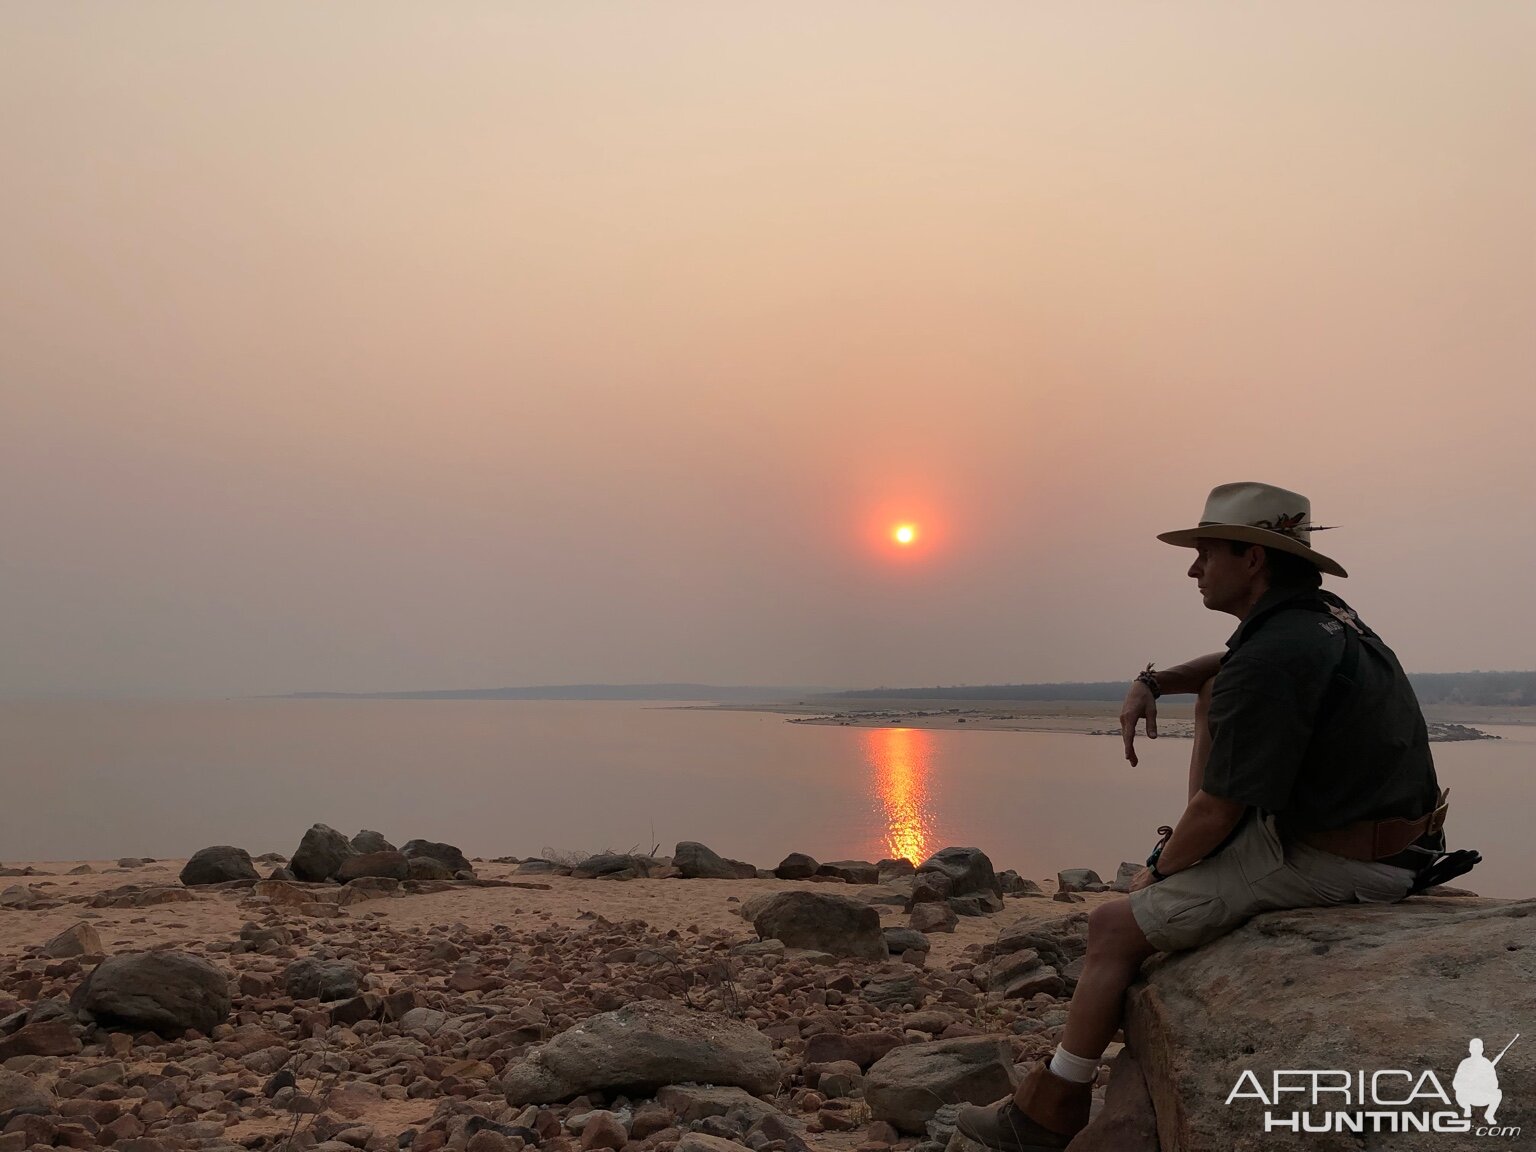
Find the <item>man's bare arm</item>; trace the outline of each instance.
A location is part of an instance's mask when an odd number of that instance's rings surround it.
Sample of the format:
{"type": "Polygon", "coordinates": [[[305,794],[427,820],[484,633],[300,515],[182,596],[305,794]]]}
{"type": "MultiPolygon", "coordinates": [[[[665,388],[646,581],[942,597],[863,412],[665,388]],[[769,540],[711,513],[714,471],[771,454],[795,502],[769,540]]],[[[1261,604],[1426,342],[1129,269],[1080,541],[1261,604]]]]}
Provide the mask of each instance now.
{"type": "MultiPolygon", "coordinates": [[[[1140,763],[1134,745],[1137,723],[1144,719],[1146,733],[1149,739],[1157,739],[1157,706],[1150,689],[1139,681],[1133,681],[1127,694],[1119,717],[1126,758],[1133,767],[1140,763]]],[[[1155,672],[1159,689],[1162,694],[1198,693],[1208,680],[1214,677],[1220,666],[1223,653],[1215,653],[1194,658],[1184,664],[1155,672]]]]}
{"type": "Polygon", "coordinates": [[[1240,802],[1219,797],[1201,790],[1194,795],[1158,859],[1158,871],[1165,875],[1184,870],[1203,859],[1218,847],[1236,826],[1248,806],[1240,802]]]}
{"type": "MultiPolygon", "coordinates": [[[[1166,876],[1185,869],[1205,858],[1230,834],[1247,809],[1243,803],[1214,796],[1201,790],[1194,795],[1158,858],[1157,867],[1160,874],[1166,876]]],[[[1156,882],[1149,868],[1143,868],[1130,882],[1129,891],[1137,891],[1156,882]]]]}
{"type": "Polygon", "coordinates": [[[1214,677],[1219,669],[1224,652],[1218,652],[1197,657],[1183,664],[1166,669],[1160,669],[1155,673],[1160,691],[1164,694],[1179,694],[1198,693],[1207,681],[1214,677]]]}

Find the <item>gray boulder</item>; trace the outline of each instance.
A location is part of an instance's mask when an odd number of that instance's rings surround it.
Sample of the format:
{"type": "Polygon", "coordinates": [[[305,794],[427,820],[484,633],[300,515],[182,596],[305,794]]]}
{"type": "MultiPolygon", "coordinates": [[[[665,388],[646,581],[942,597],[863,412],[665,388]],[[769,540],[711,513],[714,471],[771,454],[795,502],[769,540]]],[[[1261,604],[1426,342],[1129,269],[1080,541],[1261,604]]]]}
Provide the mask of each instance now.
{"type": "Polygon", "coordinates": [[[336,878],[344,884],[363,877],[384,877],[402,881],[411,878],[410,861],[401,853],[393,849],[362,853],[345,859],[337,870],[336,878]]]}
{"type": "Polygon", "coordinates": [[[27,909],[44,898],[36,889],[24,885],[18,884],[7,887],[0,894],[0,907],[6,907],[20,909],[27,909]]]}
{"type": "Polygon", "coordinates": [[[517,865],[515,874],[520,875],[547,874],[572,874],[572,869],[542,858],[531,858],[521,862],[517,865]]]}
{"type": "Polygon", "coordinates": [[[756,869],[753,865],[723,858],[701,843],[686,841],[677,843],[673,858],[673,864],[682,874],[683,878],[729,879],[756,878],[756,869]]]}
{"type": "Polygon", "coordinates": [[[621,1091],[632,1096],[645,1095],[667,1085],[691,1082],[740,1087],[756,1095],[772,1094],[778,1088],[781,1074],[771,1041],[754,1027],[718,1014],[695,1010],[671,1001],[638,1001],[619,1009],[589,1017],[508,1065],[501,1078],[508,1102],[513,1106],[561,1101],[591,1091],[621,1091]]]}
{"type": "Polygon", "coordinates": [[[457,847],[450,844],[414,839],[405,844],[401,850],[407,858],[428,857],[438,860],[448,867],[451,873],[466,872],[474,872],[470,862],[457,847]]]}
{"type": "Polygon", "coordinates": [[[448,866],[438,859],[428,856],[407,857],[408,880],[417,881],[438,881],[453,880],[454,874],[448,866]]]}
{"type": "Polygon", "coordinates": [[[720,1087],[705,1085],[688,1084],[666,1086],[656,1093],[656,1103],[668,1109],[683,1123],[694,1123],[713,1116],[739,1117],[748,1124],[754,1124],[766,1117],[783,1115],[775,1106],[738,1087],[720,1087]]]}
{"type": "Polygon", "coordinates": [[[43,955],[58,959],[89,955],[99,955],[103,953],[103,947],[99,934],[89,922],[80,921],[49,940],[43,947],[43,955]]]}
{"type": "Polygon", "coordinates": [[[931,944],[923,933],[909,927],[889,926],[882,929],[889,952],[896,957],[909,952],[926,953],[931,950],[931,944]]]}
{"type": "Polygon", "coordinates": [[[920,932],[954,932],[958,924],[958,914],[946,903],[921,903],[912,908],[909,921],[911,929],[920,932]]]}
{"type": "Polygon", "coordinates": [[[983,948],[983,959],[990,959],[1030,950],[1035,951],[1043,965],[1053,968],[1061,975],[1065,985],[1063,995],[1075,990],[1077,973],[1081,971],[1081,961],[1086,952],[1088,916],[1086,912],[1078,912],[1051,920],[1023,919],[1002,929],[993,943],[983,948]]]}
{"type": "Polygon", "coordinates": [[[310,957],[294,961],[284,970],[282,979],[287,993],[295,999],[314,999],[327,1002],[349,999],[358,995],[362,976],[357,966],[349,962],[320,957],[310,957]]]}
{"type": "Polygon", "coordinates": [[[1052,967],[1043,963],[1035,949],[1022,950],[995,958],[988,968],[986,987],[991,996],[1000,999],[1027,999],[1040,993],[1061,997],[1065,989],[1065,982],[1059,973],[1052,967]]]}
{"type": "Polygon", "coordinates": [[[1036,882],[1030,879],[1021,877],[1016,871],[1009,869],[997,874],[998,880],[1005,896],[1043,897],[1045,893],[1036,882]]]}
{"type": "Polygon", "coordinates": [[[379,832],[364,829],[352,838],[351,845],[359,854],[367,854],[381,852],[393,852],[398,849],[379,832]]]}
{"type": "Polygon", "coordinates": [[[1081,868],[1058,871],[1058,892],[1104,891],[1105,887],[1099,875],[1092,869],[1081,868]]]}
{"type": "Polygon", "coordinates": [[[804,880],[816,874],[820,866],[814,858],[802,853],[789,853],[773,871],[776,878],[788,880],[804,880]]]}
{"type": "Polygon", "coordinates": [[[898,964],[878,970],[862,987],[861,995],[864,1000],[891,1011],[907,1004],[913,1009],[921,1007],[926,999],[926,992],[919,982],[917,974],[910,966],[898,964]]]}
{"type": "Polygon", "coordinates": [[[300,844],[289,861],[289,869],[298,880],[313,883],[325,882],[335,876],[343,861],[357,853],[345,835],[326,825],[318,823],[305,832],[300,844]]]}
{"type": "Polygon", "coordinates": [[[961,1103],[990,1104],[1013,1092],[1011,1051],[1007,1043],[997,1037],[979,1036],[912,1044],[893,1049],[872,1066],[865,1075],[864,1094],[874,1119],[887,1121],[903,1133],[923,1135],[927,1122],[941,1105],[961,1103]]]}
{"type": "Polygon", "coordinates": [[[579,862],[569,873],[573,878],[586,879],[620,876],[631,878],[645,877],[662,866],[658,860],[650,856],[618,853],[598,853],[579,862]]]}
{"type": "Polygon", "coordinates": [[[1123,862],[1119,864],[1116,877],[1111,886],[1111,890],[1127,894],[1130,890],[1130,884],[1145,866],[1132,862],[1123,862]]]}
{"type": "Polygon", "coordinates": [[[907,903],[907,910],[912,911],[918,904],[933,903],[942,903],[950,897],[953,884],[947,875],[936,872],[915,875],[907,903]]]}
{"type": "Polygon", "coordinates": [[[104,1026],[134,1031],[152,1031],[174,1039],[189,1028],[206,1034],[225,1021],[231,1012],[229,981],[224,971],[203,959],[176,951],[153,951],[111,957],[93,969],[71,995],[70,1006],[79,1014],[85,1014],[104,1026]]]}
{"type": "Polygon", "coordinates": [[[883,960],[888,954],[877,910],[869,905],[847,897],[811,891],[790,891],[770,894],[750,902],[751,920],[761,939],[777,939],[788,947],[814,950],[834,955],[883,960]]]}
{"type": "Polygon", "coordinates": [[[991,891],[958,896],[952,896],[944,902],[959,916],[981,916],[994,914],[1003,910],[1005,905],[1002,897],[991,891]]]}
{"type": "Polygon", "coordinates": [[[964,896],[973,894],[990,893],[1001,897],[1002,889],[989,858],[979,848],[965,847],[946,847],[928,858],[917,869],[919,876],[936,873],[946,877],[950,880],[949,896],[964,896]]]}
{"type": "Polygon", "coordinates": [[[407,1033],[419,1029],[426,1031],[430,1035],[435,1035],[451,1020],[447,1013],[424,1006],[418,1006],[407,1010],[399,1019],[401,1031],[407,1033]]]}
{"type": "Polygon", "coordinates": [[[879,874],[877,866],[871,862],[858,860],[844,860],[820,864],[815,875],[839,878],[850,884],[859,884],[871,885],[879,883],[879,874]]]}
{"type": "Polygon", "coordinates": [[[180,872],[180,882],[186,886],[206,885],[238,880],[255,880],[260,878],[249,853],[244,849],[227,845],[202,848],[191,856],[180,872]]]}

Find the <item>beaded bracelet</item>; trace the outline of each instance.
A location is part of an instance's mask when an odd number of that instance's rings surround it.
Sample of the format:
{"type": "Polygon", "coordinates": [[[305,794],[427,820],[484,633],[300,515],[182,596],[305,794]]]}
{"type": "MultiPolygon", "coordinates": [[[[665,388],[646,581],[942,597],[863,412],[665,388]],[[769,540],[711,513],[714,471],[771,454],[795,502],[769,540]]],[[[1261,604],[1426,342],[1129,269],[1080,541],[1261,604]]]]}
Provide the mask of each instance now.
{"type": "Polygon", "coordinates": [[[1153,669],[1153,664],[1149,662],[1145,669],[1135,677],[1135,681],[1148,687],[1154,700],[1159,699],[1162,693],[1153,669]]]}

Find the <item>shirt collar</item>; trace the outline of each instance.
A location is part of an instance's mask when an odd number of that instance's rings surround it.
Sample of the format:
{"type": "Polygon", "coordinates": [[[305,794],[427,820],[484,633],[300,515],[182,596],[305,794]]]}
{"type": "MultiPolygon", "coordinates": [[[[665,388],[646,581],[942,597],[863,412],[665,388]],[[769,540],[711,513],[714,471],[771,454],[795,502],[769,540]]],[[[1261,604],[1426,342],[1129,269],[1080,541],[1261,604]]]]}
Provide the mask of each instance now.
{"type": "Polygon", "coordinates": [[[1317,595],[1319,590],[1302,585],[1292,585],[1273,586],[1264,593],[1227,641],[1228,651],[1233,651],[1244,642],[1261,621],[1274,611],[1288,602],[1304,595],[1317,595]]]}

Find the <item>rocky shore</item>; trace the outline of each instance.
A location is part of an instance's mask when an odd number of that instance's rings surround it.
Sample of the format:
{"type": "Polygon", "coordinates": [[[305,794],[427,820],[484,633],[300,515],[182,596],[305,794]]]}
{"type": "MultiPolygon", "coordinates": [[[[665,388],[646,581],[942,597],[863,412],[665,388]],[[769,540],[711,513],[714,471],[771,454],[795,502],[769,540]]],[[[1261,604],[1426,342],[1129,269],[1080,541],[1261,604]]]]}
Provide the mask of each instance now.
{"type": "MultiPolygon", "coordinates": [[[[551,1152],[803,1152],[807,1149],[938,1152],[952,1144],[954,1107],[1007,1095],[1021,1065],[1054,1049],[1086,947],[1087,913],[1133,872],[1128,864],[1111,885],[1082,868],[1040,883],[1001,871],[977,848],[948,848],[926,861],[819,861],[793,853],[771,871],[721,857],[698,842],[679,843],[670,857],[609,853],[581,860],[467,860],[453,845],[416,839],[397,849],[376,832],[346,835],[316,824],[289,858],[215,845],[186,860],[11,865],[0,899],[0,1152],[56,1147],[152,1152],[175,1149],[539,1149],[551,1152]]],[[[1158,1011],[1174,993],[1202,995],[1178,981],[1145,1003],[1146,1034],[1162,1036],[1147,1073],[1112,1045],[1097,1088],[1101,1102],[1115,1067],[1109,1107],[1073,1148],[1190,1148],[1166,1098],[1183,1097],[1176,1024],[1158,1011]]],[[[1420,929],[1459,916],[1445,939],[1463,942],[1521,927],[1527,904],[1461,897],[1411,901],[1382,915],[1415,915],[1420,929]]],[[[1527,954],[1509,949],[1506,964],[1528,966],[1527,954]]],[[[1318,936],[1347,951],[1348,933],[1318,936]]]]}

